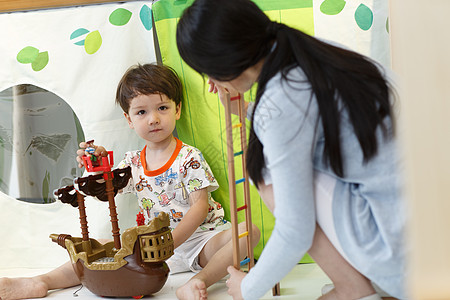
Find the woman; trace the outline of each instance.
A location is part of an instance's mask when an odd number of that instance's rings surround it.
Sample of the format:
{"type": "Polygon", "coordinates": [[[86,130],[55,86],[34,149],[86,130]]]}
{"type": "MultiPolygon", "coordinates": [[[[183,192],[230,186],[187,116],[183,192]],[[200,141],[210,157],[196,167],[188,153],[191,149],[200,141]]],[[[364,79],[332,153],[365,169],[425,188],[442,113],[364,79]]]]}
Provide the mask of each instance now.
{"type": "Polygon", "coordinates": [[[323,42],[285,25],[273,22],[250,0],[197,0],[182,15],[177,28],[177,44],[182,59],[196,71],[209,77],[213,88],[222,96],[228,90],[243,93],[257,83],[256,103],[248,106],[248,115],[252,123],[249,143],[247,164],[250,176],[276,219],[273,233],[256,265],[247,275],[230,267],[229,292],[235,299],[259,299],[290,271],[307,251],[334,283],[334,288],[319,299],[381,299],[374,287],[394,297],[404,298],[405,248],[403,237],[405,215],[400,192],[401,180],[398,169],[398,157],[394,131],[390,84],[380,67],[364,56],[323,42]]]}

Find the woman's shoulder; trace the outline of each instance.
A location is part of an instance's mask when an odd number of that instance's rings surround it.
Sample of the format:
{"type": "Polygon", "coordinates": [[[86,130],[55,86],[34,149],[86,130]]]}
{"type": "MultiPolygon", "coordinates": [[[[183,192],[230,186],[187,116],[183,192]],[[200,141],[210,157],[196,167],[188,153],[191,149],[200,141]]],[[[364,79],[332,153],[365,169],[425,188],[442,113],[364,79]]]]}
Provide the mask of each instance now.
{"type": "Polygon", "coordinates": [[[266,87],[266,90],[271,89],[278,88],[279,86],[283,86],[289,83],[291,84],[287,87],[295,88],[301,85],[310,84],[307,80],[306,76],[301,67],[297,66],[291,66],[279,71],[269,80],[266,87]]]}
{"type": "Polygon", "coordinates": [[[295,99],[294,101],[289,101],[293,104],[301,104],[301,101],[297,100],[300,98],[302,99],[305,98],[310,99],[312,95],[311,85],[309,81],[301,67],[297,66],[292,66],[282,70],[281,70],[273,77],[269,80],[266,86],[264,94],[262,98],[268,99],[269,98],[282,98],[290,100],[295,99]]]}
{"type": "Polygon", "coordinates": [[[270,136],[280,140],[292,138],[292,134],[297,133],[302,129],[312,132],[316,126],[318,118],[318,107],[313,95],[310,84],[307,80],[303,72],[298,66],[289,70],[284,75],[280,72],[271,79],[266,86],[264,93],[254,111],[254,120],[253,124],[255,132],[261,141],[270,136]]]}
{"type": "Polygon", "coordinates": [[[300,67],[293,67],[283,71],[278,72],[275,76],[271,78],[267,84],[263,95],[256,109],[255,113],[262,115],[266,115],[268,114],[272,117],[278,116],[284,118],[284,114],[290,116],[300,113],[304,115],[307,113],[314,112],[315,101],[311,101],[314,97],[310,84],[303,71],[300,67]]]}

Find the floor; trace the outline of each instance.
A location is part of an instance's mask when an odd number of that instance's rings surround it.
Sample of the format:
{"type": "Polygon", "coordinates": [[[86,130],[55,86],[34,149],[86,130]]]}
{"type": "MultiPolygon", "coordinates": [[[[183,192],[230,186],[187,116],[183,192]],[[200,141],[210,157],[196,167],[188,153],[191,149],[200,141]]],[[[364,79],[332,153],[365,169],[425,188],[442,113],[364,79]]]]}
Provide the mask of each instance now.
{"type": "MultiPolygon", "coordinates": [[[[261,299],[285,299],[308,300],[318,299],[321,289],[324,284],[331,283],[328,278],[316,264],[298,264],[281,282],[281,296],[273,298],[271,290],[261,299]]],[[[163,289],[148,299],[176,299],[175,294],[176,288],[188,280],[194,273],[182,273],[169,276],[168,280],[163,289]]],[[[106,299],[95,295],[85,288],[77,287],[61,290],[57,290],[49,292],[47,299],[75,299],[106,299]]],[[[212,286],[208,290],[208,299],[215,300],[230,299],[225,284],[226,277],[212,286]]],[[[0,277],[32,276],[37,274],[41,274],[44,270],[37,269],[32,270],[28,269],[9,269],[5,270],[0,270],[0,277]]]]}

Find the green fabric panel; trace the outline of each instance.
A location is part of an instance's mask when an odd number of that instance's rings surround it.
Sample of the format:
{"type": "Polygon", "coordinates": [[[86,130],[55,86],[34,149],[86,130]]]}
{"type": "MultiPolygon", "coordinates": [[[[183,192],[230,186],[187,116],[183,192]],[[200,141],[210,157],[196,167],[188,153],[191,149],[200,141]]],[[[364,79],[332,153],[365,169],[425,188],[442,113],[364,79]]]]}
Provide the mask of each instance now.
{"type": "MultiPolygon", "coordinates": [[[[184,63],[178,53],[175,36],[177,21],[184,8],[191,4],[191,0],[184,1],[180,0],[175,1],[161,0],[152,5],[155,23],[163,64],[170,66],[176,70],[184,85],[185,102],[183,103],[181,117],[177,124],[177,133],[181,140],[200,149],[211,167],[220,187],[213,195],[214,199],[223,205],[228,220],[230,219],[229,210],[227,159],[227,146],[224,113],[224,109],[217,95],[207,92],[206,79],[201,76],[184,63]]],[[[254,1],[261,7],[272,8],[267,13],[271,19],[301,29],[310,35],[314,33],[312,1],[296,0],[282,1],[266,0],[254,1]],[[287,9],[274,9],[275,5],[287,9]]],[[[261,230],[261,239],[255,250],[255,257],[258,258],[262,251],[272,232],[274,224],[274,218],[261,199],[255,187],[251,185],[250,193],[251,199],[252,222],[261,230]]],[[[242,177],[242,162],[239,156],[235,158],[236,181],[242,177]]],[[[239,129],[234,129],[233,136],[233,145],[236,152],[240,151],[240,144],[239,129]]],[[[243,185],[239,183],[236,187],[238,207],[243,204],[243,185]]],[[[254,101],[255,88],[245,94],[245,100],[254,101]]],[[[239,211],[238,216],[239,223],[245,220],[244,211],[239,211]]],[[[301,262],[313,262],[307,254],[301,262]]],[[[238,122],[237,117],[233,115],[233,124],[238,122]]],[[[250,123],[247,121],[247,137],[250,123]]]]}
{"type": "MultiPolygon", "coordinates": [[[[158,2],[154,4],[152,8],[158,10],[154,14],[155,22],[166,19],[179,18],[186,7],[190,6],[195,0],[180,0],[170,1],[164,0],[158,2]]],[[[280,10],[285,10],[301,8],[313,8],[313,0],[255,0],[253,1],[265,12],[273,10],[279,11],[280,10]]]]}

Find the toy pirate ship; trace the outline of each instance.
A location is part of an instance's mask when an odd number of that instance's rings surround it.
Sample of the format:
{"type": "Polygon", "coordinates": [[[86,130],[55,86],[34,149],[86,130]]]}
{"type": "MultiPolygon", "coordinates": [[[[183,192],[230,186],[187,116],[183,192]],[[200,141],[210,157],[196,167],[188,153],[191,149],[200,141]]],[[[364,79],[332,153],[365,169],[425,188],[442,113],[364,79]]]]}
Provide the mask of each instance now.
{"type": "Polygon", "coordinates": [[[115,297],[138,297],[156,293],[163,287],[168,277],[169,269],[165,262],[173,253],[174,246],[169,226],[170,220],[167,214],[161,213],[149,224],[130,228],[124,231],[120,240],[117,214],[114,197],[118,191],[126,186],[131,176],[131,167],[110,171],[113,164],[113,153],[109,151],[108,156],[99,158],[94,161],[88,156],[84,156],[83,160],[86,168],[89,172],[103,172],[99,174],[74,179],[74,185],[61,188],[54,192],[55,196],[64,203],[70,204],[79,209],[82,238],[74,237],[64,234],[51,234],[50,238],[68,251],[74,269],[82,284],[93,293],[100,296],[115,297]],[[103,244],[94,239],[89,238],[86,213],[84,203],[86,195],[97,197],[100,201],[108,201],[114,241],[103,244]]]}

